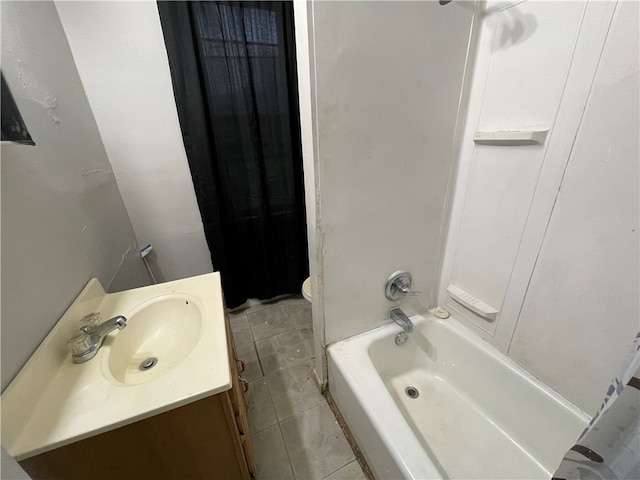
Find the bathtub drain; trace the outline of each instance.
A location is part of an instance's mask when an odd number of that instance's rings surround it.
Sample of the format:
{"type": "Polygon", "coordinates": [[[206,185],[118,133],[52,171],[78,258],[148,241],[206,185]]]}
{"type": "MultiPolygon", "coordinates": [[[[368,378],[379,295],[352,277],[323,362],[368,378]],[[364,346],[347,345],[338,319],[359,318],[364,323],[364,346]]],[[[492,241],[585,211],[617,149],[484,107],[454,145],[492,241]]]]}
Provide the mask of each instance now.
{"type": "Polygon", "coordinates": [[[409,397],[414,399],[419,397],[419,393],[418,389],[412,386],[410,386],[405,389],[405,392],[409,397]]]}

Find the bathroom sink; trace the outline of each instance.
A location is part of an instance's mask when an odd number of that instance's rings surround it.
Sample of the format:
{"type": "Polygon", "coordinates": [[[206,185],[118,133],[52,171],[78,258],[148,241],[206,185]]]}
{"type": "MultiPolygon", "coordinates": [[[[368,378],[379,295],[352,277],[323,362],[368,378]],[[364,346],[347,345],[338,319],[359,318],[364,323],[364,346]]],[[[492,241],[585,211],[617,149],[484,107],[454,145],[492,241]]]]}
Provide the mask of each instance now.
{"type": "Polygon", "coordinates": [[[97,279],[91,279],[2,395],[2,445],[11,455],[20,460],[186,405],[229,389],[232,384],[224,306],[219,272],[208,274],[107,294],[97,279]],[[99,312],[102,320],[124,315],[127,319],[127,327],[109,332],[94,357],[82,363],[74,363],[66,341],[79,333],[81,319],[91,312],[99,312]]]}
{"type": "Polygon", "coordinates": [[[203,310],[197,299],[184,294],[170,294],[154,298],[135,309],[128,317],[127,327],[119,332],[112,340],[112,345],[107,356],[108,371],[116,381],[129,386],[147,382],[165,374],[181,363],[191,353],[201,337],[203,322],[203,310]]]}

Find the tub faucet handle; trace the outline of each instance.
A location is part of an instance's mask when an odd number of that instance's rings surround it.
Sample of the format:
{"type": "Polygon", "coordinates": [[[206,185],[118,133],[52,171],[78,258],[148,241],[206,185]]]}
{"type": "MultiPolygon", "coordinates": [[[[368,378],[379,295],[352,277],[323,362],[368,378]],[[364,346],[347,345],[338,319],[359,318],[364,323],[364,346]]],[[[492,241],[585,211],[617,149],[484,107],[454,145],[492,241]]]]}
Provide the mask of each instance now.
{"type": "Polygon", "coordinates": [[[395,301],[405,296],[416,296],[421,294],[421,292],[413,291],[411,290],[412,278],[410,273],[406,271],[396,271],[388,278],[385,287],[385,296],[388,300],[395,301]]]}
{"type": "Polygon", "coordinates": [[[396,285],[396,287],[403,295],[404,296],[416,296],[421,295],[422,292],[414,291],[410,290],[410,288],[402,284],[400,284],[396,285]]]}

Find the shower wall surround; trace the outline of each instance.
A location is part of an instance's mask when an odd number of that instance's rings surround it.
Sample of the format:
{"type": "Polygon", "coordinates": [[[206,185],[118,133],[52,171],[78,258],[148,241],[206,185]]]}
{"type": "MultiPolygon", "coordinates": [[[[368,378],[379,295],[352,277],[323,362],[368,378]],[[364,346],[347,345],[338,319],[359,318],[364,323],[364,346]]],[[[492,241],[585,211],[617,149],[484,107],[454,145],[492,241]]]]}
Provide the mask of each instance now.
{"type": "Polygon", "coordinates": [[[420,300],[403,301],[403,308],[417,310],[434,300],[447,188],[453,168],[453,141],[474,8],[473,2],[454,2],[444,8],[436,2],[350,2],[314,1],[309,4],[313,131],[315,157],[317,270],[322,283],[320,293],[324,309],[326,344],[331,343],[388,322],[388,312],[392,304],[384,298],[384,283],[390,274],[399,269],[409,269],[414,277],[414,289],[424,293],[420,300]]]}
{"type": "MultiPolygon", "coordinates": [[[[520,146],[515,147],[474,145],[472,138],[474,131],[541,129],[553,130],[584,9],[583,2],[527,2],[488,15],[484,20],[471,94],[471,102],[469,120],[474,126],[462,136],[463,148],[468,146],[470,155],[467,181],[458,184],[460,189],[465,189],[465,203],[461,218],[452,219],[460,225],[450,279],[444,287],[450,283],[500,311],[527,219],[528,210],[537,184],[538,174],[547,152],[544,145],[520,146]]],[[[495,336],[498,322],[489,322],[451,301],[446,305],[467,317],[489,335],[495,336]]]]}
{"type": "Polygon", "coordinates": [[[639,139],[640,125],[639,38],[639,4],[635,2],[620,2],[616,10],[558,197],[520,314],[509,353],[512,358],[590,413],[597,407],[613,373],[617,372],[636,332],[640,329],[640,256],[639,139]]]}
{"type": "Polygon", "coordinates": [[[639,125],[638,72],[638,2],[526,2],[497,11],[489,1],[482,27],[465,131],[462,137],[460,161],[438,304],[453,311],[466,325],[585,411],[593,413],[639,326],[639,232],[638,137],[639,125]],[[499,147],[473,144],[475,130],[513,130],[524,128],[550,128],[543,146],[499,147]],[[448,296],[446,288],[451,283],[499,310],[497,321],[490,322],[476,315],[448,296]]]}

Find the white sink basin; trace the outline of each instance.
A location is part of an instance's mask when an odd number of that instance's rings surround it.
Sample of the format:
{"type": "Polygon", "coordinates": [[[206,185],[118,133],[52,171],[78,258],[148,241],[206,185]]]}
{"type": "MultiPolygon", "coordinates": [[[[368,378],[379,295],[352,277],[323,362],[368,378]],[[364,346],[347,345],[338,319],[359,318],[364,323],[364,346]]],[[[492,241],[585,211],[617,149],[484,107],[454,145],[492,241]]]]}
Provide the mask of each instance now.
{"type": "Polygon", "coordinates": [[[117,333],[106,356],[109,372],[117,382],[129,385],[144,383],[160,377],[181,363],[193,350],[200,338],[203,324],[203,312],[200,303],[193,297],[182,294],[173,294],[158,297],[146,302],[134,311],[128,318],[127,327],[117,333]]]}

